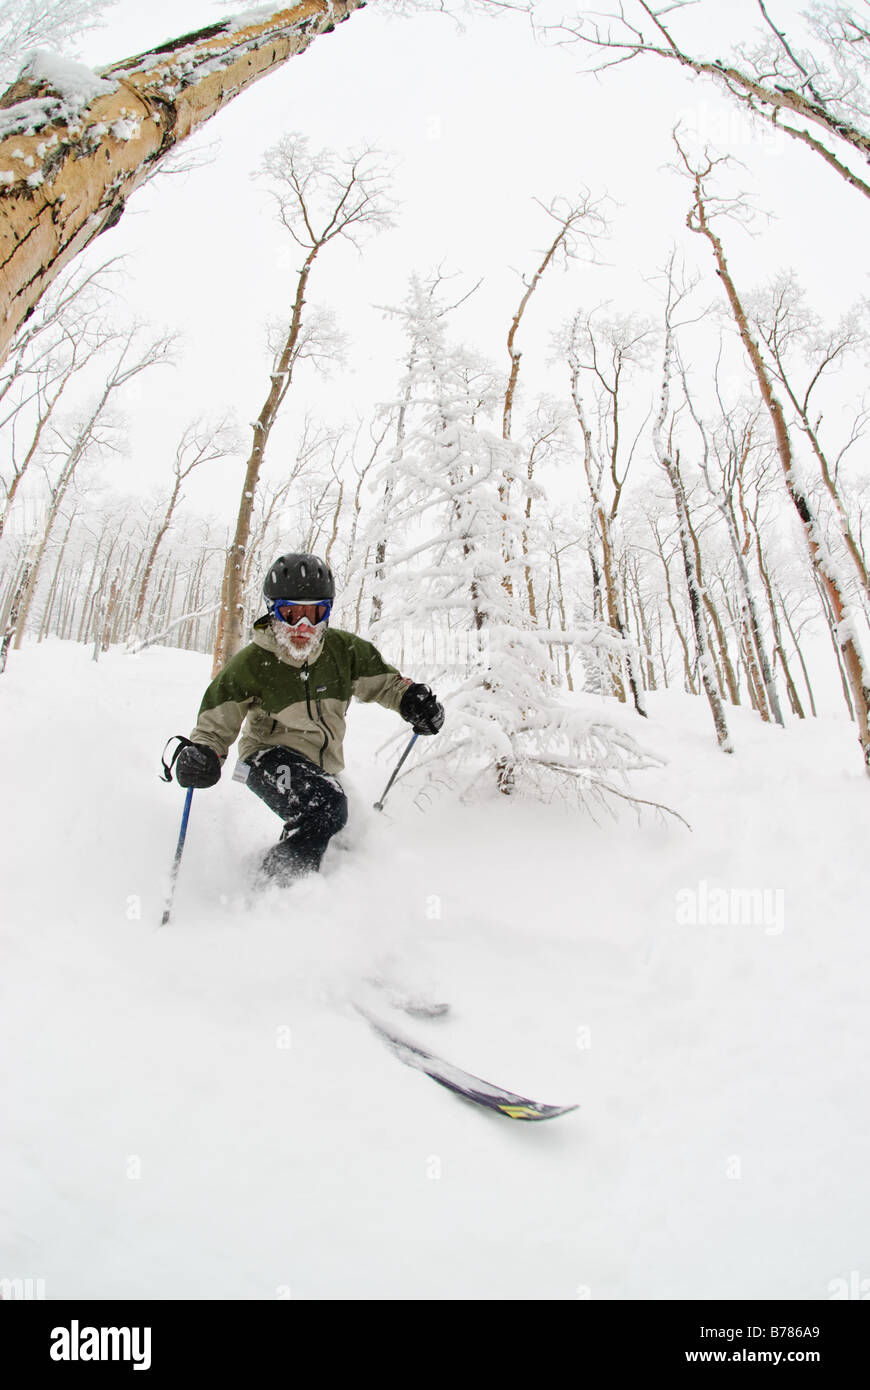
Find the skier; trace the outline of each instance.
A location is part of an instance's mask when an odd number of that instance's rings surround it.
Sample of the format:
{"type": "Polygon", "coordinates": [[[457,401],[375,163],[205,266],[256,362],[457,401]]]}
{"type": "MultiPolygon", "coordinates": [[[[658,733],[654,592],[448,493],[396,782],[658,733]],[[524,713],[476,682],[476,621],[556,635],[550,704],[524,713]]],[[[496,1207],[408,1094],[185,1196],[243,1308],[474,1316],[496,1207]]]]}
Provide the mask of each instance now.
{"type": "Polygon", "coordinates": [[[176,762],[176,779],[183,788],[206,788],[218,783],[224,761],[245,720],[234,779],[242,781],[285,822],[281,837],[263,858],[263,872],[269,879],[285,885],[301,875],[318,870],[328,842],[347,822],[347,799],[336,774],[343,769],[344,718],[351,699],[376,702],[400,714],[419,735],[435,735],[442,727],[445,711],[427,685],[412,682],[386,663],[373,645],[352,633],[328,627],[336,584],[327,563],[313,554],[290,553],[280,556],[267,573],[262,590],[268,610],[253,624],[253,641],[227,663],[205,692],[190,742],[181,749],[176,762]]]}

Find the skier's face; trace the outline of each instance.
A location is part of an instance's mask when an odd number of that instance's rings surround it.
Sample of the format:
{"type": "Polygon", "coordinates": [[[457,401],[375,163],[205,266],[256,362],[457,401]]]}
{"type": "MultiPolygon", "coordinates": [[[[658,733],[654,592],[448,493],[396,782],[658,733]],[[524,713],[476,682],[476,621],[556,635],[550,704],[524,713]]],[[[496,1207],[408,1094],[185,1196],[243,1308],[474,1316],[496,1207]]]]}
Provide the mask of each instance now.
{"type": "Polygon", "coordinates": [[[324,641],[327,625],[325,621],[314,625],[304,618],[292,626],[273,614],[270,621],[270,628],[280,651],[295,665],[315,658],[324,641]]]}
{"type": "Polygon", "coordinates": [[[296,601],[289,599],[275,599],[271,605],[272,620],[276,636],[282,646],[297,655],[304,657],[315,645],[328,620],[332,606],[329,600],[312,602],[296,601]]]}
{"type": "Polygon", "coordinates": [[[289,639],[294,647],[303,650],[310,646],[317,633],[317,628],[305,619],[301,619],[289,629],[288,633],[289,639]]]}

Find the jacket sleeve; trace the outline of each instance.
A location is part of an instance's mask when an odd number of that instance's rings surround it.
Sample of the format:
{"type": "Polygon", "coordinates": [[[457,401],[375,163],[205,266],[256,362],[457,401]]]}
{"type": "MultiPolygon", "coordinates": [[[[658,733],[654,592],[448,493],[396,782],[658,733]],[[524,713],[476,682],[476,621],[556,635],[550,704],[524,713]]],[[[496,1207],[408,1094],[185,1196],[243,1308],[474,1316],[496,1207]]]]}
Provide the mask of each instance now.
{"type": "Polygon", "coordinates": [[[196,725],[190,735],[191,741],[210,747],[223,761],[240,731],[243,722],[255,698],[245,671],[245,653],[241,652],[230,660],[208,687],[203,697],[196,725]]]}
{"type": "Polygon", "coordinates": [[[377,702],[391,711],[398,712],[400,702],[411,682],[386,662],[372,644],[362,639],[356,639],[353,644],[352,661],[352,692],[354,697],[363,702],[377,702]]]}

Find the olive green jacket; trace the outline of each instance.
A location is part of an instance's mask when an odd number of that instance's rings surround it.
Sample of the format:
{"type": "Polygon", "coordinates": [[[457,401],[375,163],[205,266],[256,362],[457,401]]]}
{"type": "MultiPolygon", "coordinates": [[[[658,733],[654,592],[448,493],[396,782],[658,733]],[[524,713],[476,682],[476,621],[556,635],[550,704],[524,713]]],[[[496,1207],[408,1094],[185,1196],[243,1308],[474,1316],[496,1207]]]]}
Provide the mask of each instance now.
{"type": "Polygon", "coordinates": [[[346,712],[352,697],[365,702],[374,701],[396,712],[410,682],[384,661],[372,644],[349,632],[328,628],[320,651],[312,663],[295,666],[283,659],[265,617],[254,623],[253,642],[237,653],[220,672],[205,692],[191,740],[212,748],[223,761],[245,722],[238,753],[242,762],[262,747],[283,746],[297,751],[331,774],[342,770],[346,712]]]}

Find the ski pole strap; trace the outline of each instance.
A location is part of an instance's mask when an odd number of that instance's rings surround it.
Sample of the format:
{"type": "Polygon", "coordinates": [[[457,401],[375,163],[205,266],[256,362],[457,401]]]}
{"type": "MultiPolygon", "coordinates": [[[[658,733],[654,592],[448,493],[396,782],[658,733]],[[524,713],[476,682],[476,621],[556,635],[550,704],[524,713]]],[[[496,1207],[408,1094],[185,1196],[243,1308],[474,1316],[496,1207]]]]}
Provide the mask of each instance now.
{"type": "Polygon", "coordinates": [[[158,776],[165,782],[173,781],[172,770],[182,749],[187,746],[192,746],[192,740],[180,735],[170,737],[165,746],[161,758],[163,772],[158,776]],[[173,741],[178,743],[167,764],[166,756],[167,750],[173,741]]]}

